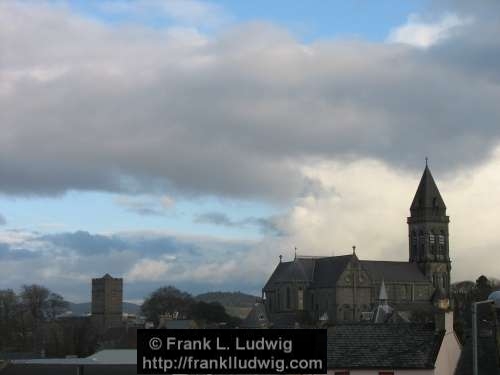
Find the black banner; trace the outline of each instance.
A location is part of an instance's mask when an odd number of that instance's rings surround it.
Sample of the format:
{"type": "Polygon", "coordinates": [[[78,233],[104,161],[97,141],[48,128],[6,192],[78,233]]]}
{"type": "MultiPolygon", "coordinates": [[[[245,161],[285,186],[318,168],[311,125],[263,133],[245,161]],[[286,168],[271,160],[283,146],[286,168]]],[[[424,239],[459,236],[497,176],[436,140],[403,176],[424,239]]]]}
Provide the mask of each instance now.
{"type": "Polygon", "coordinates": [[[325,329],[187,329],[183,330],[169,329],[139,329],[138,333],[137,362],[137,372],[144,374],[180,373],[187,374],[295,374],[313,373],[318,374],[327,373],[327,334],[325,329]]]}

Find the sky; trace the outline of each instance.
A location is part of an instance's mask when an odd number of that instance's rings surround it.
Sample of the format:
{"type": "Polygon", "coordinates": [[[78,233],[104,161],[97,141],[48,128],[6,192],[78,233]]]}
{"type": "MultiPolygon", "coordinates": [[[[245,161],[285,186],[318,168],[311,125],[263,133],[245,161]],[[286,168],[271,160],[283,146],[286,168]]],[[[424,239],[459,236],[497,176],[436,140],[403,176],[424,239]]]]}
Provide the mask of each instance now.
{"type": "Polygon", "coordinates": [[[494,0],[378,1],[206,1],[186,0],[100,1],[6,1],[0,3],[0,288],[19,289],[22,284],[40,283],[76,303],[90,300],[90,279],[107,273],[124,279],[124,299],[138,302],[161,285],[174,285],[193,294],[209,291],[241,291],[258,295],[282,255],[289,261],[297,248],[298,255],[340,255],[350,253],[354,244],[361,259],[408,260],[407,215],[427,158],[450,215],[450,255],[452,259],[452,281],[474,280],[481,274],[499,278],[500,272],[494,258],[500,246],[498,235],[500,196],[500,39],[500,4],[494,0]]]}

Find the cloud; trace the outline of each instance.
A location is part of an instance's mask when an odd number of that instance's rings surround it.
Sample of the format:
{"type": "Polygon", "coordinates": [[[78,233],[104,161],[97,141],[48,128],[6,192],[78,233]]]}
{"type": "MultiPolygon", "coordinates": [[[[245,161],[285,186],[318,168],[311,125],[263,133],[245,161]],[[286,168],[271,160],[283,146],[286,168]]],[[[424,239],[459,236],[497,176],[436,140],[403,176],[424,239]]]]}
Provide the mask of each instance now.
{"type": "Polygon", "coordinates": [[[225,213],[217,212],[207,212],[197,216],[194,222],[200,223],[204,223],[229,227],[237,227],[242,228],[252,226],[258,228],[264,235],[283,235],[277,223],[280,218],[279,216],[265,218],[249,217],[239,220],[231,220],[225,213]]]}
{"type": "Polygon", "coordinates": [[[472,23],[472,18],[461,18],[454,14],[446,14],[438,21],[433,23],[423,21],[418,15],[414,14],[409,16],[407,24],[398,27],[392,30],[387,38],[389,42],[396,43],[403,43],[418,47],[426,48],[431,46],[448,38],[462,26],[472,23]]]}
{"type": "Polygon", "coordinates": [[[248,257],[257,242],[242,240],[227,240],[207,237],[181,236],[156,232],[129,232],[106,234],[98,234],[81,231],[72,233],[61,233],[54,235],[42,235],[27,231],[17,231],[15,235],[3,233],[3,238],[0,237],[0,271],[1,275],[0,288],[16,288],[25,283],[40,283],[74,301],[85,301],[89,299],[91,277],[99,277],[107,273],[117,277],[123,277],[125,284],[125,299],[141,299],[161,285],[174,285],[192,292],[201,292],[235,287],[240,290],[254,291],[259,290],[263,274],[261,269],[256,273],[248,271],[255,266],[237,270],[239,266],[253,257],[248,257]]]}
{"type": "Polygon", "coordinates": [[[69,250],[75,251],[81,254],[94,254],[108,252],[114,250],[122,250],[126,249],[127,245],[124,241],[116,237],[110,237],[98,234],[91,234],[86,231],[79,231],[71,233],[66,233],[52,234],[41,236],[40,240],[48,242],[57,247],[69,250]]]}
{"type": "Polygon", "coordinates": [[[1,213],[0,215],[0,225],[6,225],[7,222],[5,218],[1,213]]]}
{"type": "Polygon", "coordinates": [[[129,196],[123,195],[115,198],[115,203],[123,207],[128,211],[135,213],[142,216],[162,216],[166,214],[175,204],[174,199],[168,196],[164,196],[158,199],[158,197],[140,196],[129,196]]]}
{"type": "Polygon", "coordinates": [[[168,271],[172,268],[171,267],[168,262],[160,259],[141,259],[140,261],[133,265],[132,269],[125,275],[126,279],[131,282],[138,281],[160,281],[165,279],[168,271]]]}
{"type": "MultiPolygon", "coordinates": [[[[312,161],[335,161],[368,158],[383,161],[394,168],[418,170],[424,155],[440,161],[452,172],[478,165],[485,161],[499,142],[500,92],[494,82],[500,77],[495,62],[500,57],[499,24],[480,20],[467,26],[467,33],[456,33],[452,16],[437,17],[440,41],[431,48],[420,49],[398,44],[342,40],[301,43],[283,29],[267,23],[237,24],[211,35],[172,26],[154,28],[138,25],[116,25],[89,19],[51,3],[4,3],[0,5],[0,16],[11,21],[0,26],[4,51],[2,63],[1,103],[3,136],[0,142],[0,191],[9,194],[59,194],[71,189],[146,194],[168,191],[171,195],[227,197],[288,203],[301,194],[305,183],[302,169],[312,161]]],[[[468,16],[459,14],[457,19],[466,20],[468,16]]]]}

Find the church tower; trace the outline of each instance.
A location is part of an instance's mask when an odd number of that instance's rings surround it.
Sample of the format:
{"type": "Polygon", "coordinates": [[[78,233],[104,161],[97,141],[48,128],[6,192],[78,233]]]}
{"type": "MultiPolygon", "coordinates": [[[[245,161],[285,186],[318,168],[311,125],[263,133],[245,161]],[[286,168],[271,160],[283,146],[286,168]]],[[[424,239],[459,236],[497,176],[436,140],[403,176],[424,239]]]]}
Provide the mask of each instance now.
{"type": "Polygon", "coordinates": [[[420,269],[429,279],[437,290],[441,289],[445,291],[448,296],[450,295],[450,280],[451,262],[449,256],[449,234],[448,230],[449,218],[446,214],[446,207],[426,162],[425,168],[416,193],[410,208],[411,216],[406,219],[409,227],[409,262],[417,264],[420,269]]]}

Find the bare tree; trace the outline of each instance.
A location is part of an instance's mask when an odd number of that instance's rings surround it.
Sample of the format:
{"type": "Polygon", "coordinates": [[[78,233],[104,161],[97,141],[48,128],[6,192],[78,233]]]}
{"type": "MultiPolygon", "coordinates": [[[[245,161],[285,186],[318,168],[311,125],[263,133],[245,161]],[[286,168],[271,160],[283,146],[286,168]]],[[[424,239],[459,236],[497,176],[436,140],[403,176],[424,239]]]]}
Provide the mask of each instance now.
{"type": "Polygon", "coordinates": [[[17,320],[18,306],[18,298],[12,289],[5,290],[0,290],[0,349],[10,346],[14,346],[17,341],[17,329],[19,325],[17,320]]]}

